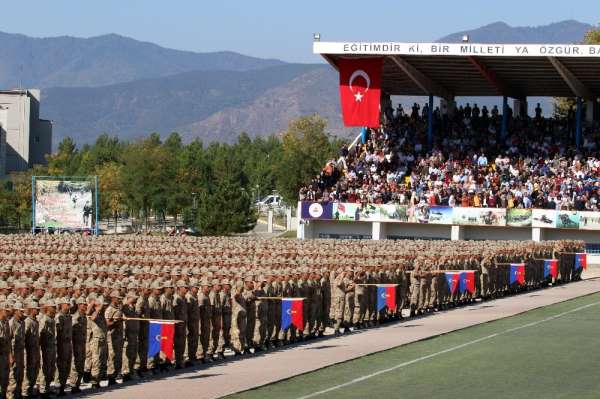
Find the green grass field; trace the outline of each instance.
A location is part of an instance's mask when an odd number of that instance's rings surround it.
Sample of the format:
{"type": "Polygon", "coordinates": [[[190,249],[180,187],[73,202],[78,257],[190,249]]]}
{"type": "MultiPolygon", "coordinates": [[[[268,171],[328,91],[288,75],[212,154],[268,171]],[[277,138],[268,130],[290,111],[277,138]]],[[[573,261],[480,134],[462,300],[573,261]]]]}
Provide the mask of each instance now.
{"type": "Polygon", "coordinates": [[[235,395],[228,398],[300,398],[304,397],[331,398],[480,398],[488,399],[501,398],[600,398],[600,293],[534,310],[517,316],[480,325],[357,359],[235,395]]]}

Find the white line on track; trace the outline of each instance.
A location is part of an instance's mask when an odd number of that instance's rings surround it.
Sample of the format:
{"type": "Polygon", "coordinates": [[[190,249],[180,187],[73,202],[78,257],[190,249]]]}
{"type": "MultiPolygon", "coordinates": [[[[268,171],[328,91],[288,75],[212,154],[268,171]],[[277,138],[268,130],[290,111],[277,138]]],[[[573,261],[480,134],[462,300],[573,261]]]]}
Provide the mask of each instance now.
{"type": "Polygon", "coordinates": [[[474,340],[431,354],[424,356],[405,362],[401,363],[389,368],[380,370],[376,372],[356,378],[345,383],[333,386],[329,388],[300,397],[297,399],[308,399],[334,391],[369,379],[410,365],[429,359],[451,352],[506,334],[523,329],[535,326],[561,317],[573,313],[598,305],[600,301],[572,309],[543,319],[499,332],[474,340]]]}

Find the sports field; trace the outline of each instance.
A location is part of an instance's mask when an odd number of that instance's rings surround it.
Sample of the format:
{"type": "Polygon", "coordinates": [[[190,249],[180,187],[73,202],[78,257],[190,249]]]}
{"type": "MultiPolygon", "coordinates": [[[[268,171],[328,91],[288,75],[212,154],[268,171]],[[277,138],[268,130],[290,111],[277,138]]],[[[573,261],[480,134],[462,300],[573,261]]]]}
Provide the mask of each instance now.
{"type": "Polygon", "coordinates": [[[270,385],[233,395],[228,398],[472,398],[600,398],[600,292],[507,318],[469,328],[336,365],[270,385]]]}

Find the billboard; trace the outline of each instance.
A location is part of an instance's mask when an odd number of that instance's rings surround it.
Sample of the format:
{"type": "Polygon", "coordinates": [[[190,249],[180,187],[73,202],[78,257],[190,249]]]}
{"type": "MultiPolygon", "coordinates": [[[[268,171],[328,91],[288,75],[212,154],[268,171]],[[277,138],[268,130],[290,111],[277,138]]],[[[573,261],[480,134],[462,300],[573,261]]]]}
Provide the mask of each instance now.
{"type": "Polygon", "coordinates": [[[532,227],[549,228],[554,228],[556,223],[556,210],[538,209],[532,209],[532,227]]]}
{"type": "Polygon", "coordinates": [[[94,182],[90,180],[77,180],[45,178],[33,178],[34,221],[34,228],[75,229],[91,229],[95,224],[94,182]]]}
{"type": "Polygon", "coordinates": [[[478,208],[458,207],[453,209],[453,224],[458,225],[471,225],[504,226],[506,225],[506,209],[498,208],[478,208]]]}
{"type": "Polygon", "coordinates": [[[330,219],[342,221],[385,222],[472,226],[494,226],[554,228],[567,229],[600,230],[600,212],[584,211],[569,211],[546,209],[519,209],[489,208],[430,206],[423,203],[413,206],[394,204],[325,203],[303,202],[301,208],[303,219],[330,219]]]}
{"type": "Polygon", "coordinates": [[[514,227],[530,227],[532,224],[532,209],[520,209],[512,208],[507,210],[507,216],[506,225],[514,227]]]}
{"type": "Polygon", "coordinates": [[[579,229],[588,230],[600,230],[600,212],[585,211],[583,212],[579,212],[580,217],[579,222],[579,229]]]}
{"type": "Polygon", "coordinates": [[[577,229],[579,228],[580,216],[579,212],[575,211],[566,211],[560,210],[562,211],[557,211],[556,220],[556,228],[566,228],[577,229]]]}
{"type": "Polygon", "coordinates": [[[323,219],[327,220],[333,218],[333,203],[306,202],[302,202],[301,215],[302,219],[323,219]]]}

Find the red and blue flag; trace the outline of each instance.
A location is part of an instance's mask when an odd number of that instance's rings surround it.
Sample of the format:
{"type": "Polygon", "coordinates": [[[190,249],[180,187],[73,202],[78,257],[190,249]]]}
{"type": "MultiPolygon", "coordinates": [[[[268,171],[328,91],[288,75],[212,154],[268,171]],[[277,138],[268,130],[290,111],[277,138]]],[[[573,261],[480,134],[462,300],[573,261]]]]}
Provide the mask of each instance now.
{"type": "Polygon", "coordinates": [[[377,285],[377,310],[380,311],[387,306],[391,310],[396,309],[396,285],[377,285]]]}
{"type": "Polygon", "coordinates": [[[155,357],[159,352],[163,352],[166,358],[173,361],[174,326],[174,322],[151,321],[149,324],[148,351],[148,357],[155,357]]]}
{"type": "Polygon", "coordinates": [[[520,285],[526,284],[525,283],[525,265],[524,263],[512,264],[511,262],[510,267],[510,284],[512,284],[516,283],[520,285]]]}
{"type": "Polygon", "coordinates": [[[475,287],[475,270],[470,270],[468,271],[464,271],[459,274],[459,289],[461,294],[467,291],[472,294],[474,294],[476,290],[475,287]]]}
{"type": "Polygon", "coordinates": [[[575,270],[580,270],[578,269],[583,268],[583,270],[587,270],[587,254],[585,253],[576,253],[575,256],[575,270]]]}
{"type": "Polygon", "coordinates": [[[445,275],[448,286],[451,294],[455,293],[459,285],[460,275],[460,273],[450,272],[446,272],[445,275]]]}
{"type": "Polygon", "coordinates": [[[551,259],[547,260],[544,260],[544,278],[547,278],[551,276],[553,278],[557,278],[558,274],[558,260],[556,259],[551,259]]]}
{"type": "Polygon", "coordinates": [[[304,328],[303,312],[303,298],[282,298],[281,303],[282,308],[281,317],[281,328],[284,330],[288,328],[292,325],[296,326],[299,330],[304,328]]]}

